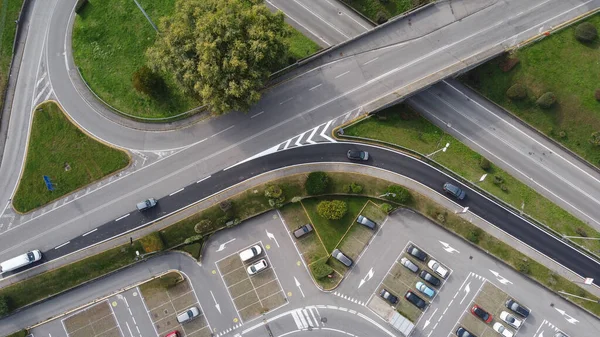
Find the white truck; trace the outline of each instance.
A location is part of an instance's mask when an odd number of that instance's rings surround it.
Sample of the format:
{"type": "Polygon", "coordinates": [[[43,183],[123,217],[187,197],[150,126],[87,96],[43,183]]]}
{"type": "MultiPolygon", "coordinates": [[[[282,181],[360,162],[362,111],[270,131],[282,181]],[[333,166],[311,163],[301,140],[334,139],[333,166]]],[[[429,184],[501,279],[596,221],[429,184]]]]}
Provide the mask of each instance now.
{"type": "Polygon", "coordinates": [[[32,263],[38,261],[42,258],[42,253],[38,250],[34,250],[0,263],[0,274],[14,270],[23,267],[32,263]]]}

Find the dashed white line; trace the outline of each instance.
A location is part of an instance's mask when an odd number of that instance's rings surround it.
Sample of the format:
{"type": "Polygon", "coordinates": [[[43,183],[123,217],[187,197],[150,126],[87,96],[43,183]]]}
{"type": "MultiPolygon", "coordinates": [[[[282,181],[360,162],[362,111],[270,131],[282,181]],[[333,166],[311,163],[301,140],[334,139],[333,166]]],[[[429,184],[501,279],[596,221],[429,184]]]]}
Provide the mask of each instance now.
{"type": "Polygon", "coordinates": [[[292,100],[294,97],[291,97],[279,103],[279,105],[283,105],[283,104],[288,102],[292,100]]]}
{"type": "Polygon", "coordinates": [[[335,79],[337,79],[349,73],[351,71],[347,71],[341,74],[336,76],[335,79]]]}
{"type": "Polygon", "coordinates": [[[173,191],[170,195],[169,193],[169,196],[172,196],[184,190],[184,188],[182,188],[178,190],[174,192],[173,191]]]}
{"type": "Polygon", "coordinates": [[[66,242],[54,248],[55,250],[67,245],[71,242],[69,241],[66,242]]]}
{"type": "Polygon", "coordinates": [[[122,216],[116,219],[115,221],[119,221],[129,216],[131,214],[129,213],[127,214],[122,216]]]}
{"type": "Polygon", "coordinates": [[[250,117],[251,119],[260,115],[264,113],[266,111],[262,111],[250,117]]]}
{"type": "Polygon", "coordinates": [[[379,57],[375,57],[375,58],[368,61],[363,64],[363,65],[367,65],[377,60],[379,57]]]}
{"type": "Polygon", "coordinates": [[[96,228],[82,235],[84,237],[98,230],[98,228],[96,228]]]}
{"type": "Polygon", "coordinates": [[[208,179],[212,176],[210,175],[197,181],[197,183],[199,183],[208,179]]]}
{"type": "Polygon", "coordinates": [[[323,83],[319,84],[309,89],[309,91],[312,91],[317,88],[323,85],[321,84],[323,83]]]}

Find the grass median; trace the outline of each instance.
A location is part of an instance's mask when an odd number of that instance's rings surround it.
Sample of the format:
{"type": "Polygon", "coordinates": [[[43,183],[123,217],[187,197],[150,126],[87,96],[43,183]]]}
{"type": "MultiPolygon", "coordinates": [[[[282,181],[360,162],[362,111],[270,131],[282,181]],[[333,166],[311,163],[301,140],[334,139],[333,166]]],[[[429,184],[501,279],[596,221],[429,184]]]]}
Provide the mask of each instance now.
{"type": "MultiPolygon", "coordinates": [[[[139,93],[133,88],[132,79],[133,73],[147,63],[145,52],[155,41],[157,33],[133,1],[125,0],[90,0],[76,18],[73,30],[73,51],[74,59],[87,83],[100,98],[115,108],[133,116],[145,118],[162,118],[171,117],[190,110],[202,104],[180,90],[171,75],[163,74],[166,84],[166,93],[158,100],[139,93]]],[[[290,57],[301,58],[310,55],[320,49],[318,45],[288,25],[291,32],[288,42],[290,46],[290,57]]],[[[166,0],[158,1],[140,0],[139,2],[153,22],[158,25],[160,18],[171,15],[175,7],[175,0],[166,0]]]]}
{"type": "Polygon", "coordinates": [[[17,26],[16,22],[19,17],[20,11],[24,0],[3,0],[0,9],[0,92],[0,111],[2,111],[5,98],[5,94],[8,83],[10,68],[9,70],[13,54],[13,45],[17,26]]]}
{"type": "Polygon", "coordinates": [[[131,158],[123,151],[108,146],[88,136],[70,121],[58,105],[53,102],[48,102],[39,106],[34,113],[29,139],[25,164],[20,181],[12,202],[15,209],[20,212],[27,212],[37,208],[117,171],[128,166],[131,158]],[[49,192],[42,176],[49,176],[55,190],[49,192]]]}
{"type": "MultiPolygon", "coordinates": [[[[570,236],[581,236],[600,237],[599,233],[590,226],[569,213],[542,196],[534,190],[494,165],[490,165],[490,169],[484,170],[481,166],[482,156],[443,131],[405,105],[400,104],[387,109],[373,117],[344,129],[345,135],[364,137],[394,144],[425,154],[431,153],[441,148],[446,143],[450,144],[446,152],[439,152],[431,158],[469,181],[476,182],[478,186],[509,204],[534,218],[560,233],[570,236]],[[478,182],[483,174],[489,174],[483,182],[478,182]]],[[[583,240],[573,239],[579,244],[595,252],[600,251],[600,240],[583,240]]]]}

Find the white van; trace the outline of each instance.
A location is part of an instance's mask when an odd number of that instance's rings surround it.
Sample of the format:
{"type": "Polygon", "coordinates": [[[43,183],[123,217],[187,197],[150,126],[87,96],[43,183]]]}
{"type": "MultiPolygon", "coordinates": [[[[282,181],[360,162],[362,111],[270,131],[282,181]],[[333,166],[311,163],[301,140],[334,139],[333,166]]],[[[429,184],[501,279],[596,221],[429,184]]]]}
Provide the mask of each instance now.
{"type": "Polygon", "coordinates": [[[239,256],[243,263],[244,262],[245,262],[252,259],[257,256],[258,256],[262,253],[262,249],[259,245],[255,245],[255,246],[249,248],[239,253],[239,256]]]}
{"type": "Polygon", "coordinates": [[[38,250],[34,250],[29,252],[0,263],[0,274],[14,270],[25,266],[31,263],[38,261],[42,258],[42,253],[38,250]]]}

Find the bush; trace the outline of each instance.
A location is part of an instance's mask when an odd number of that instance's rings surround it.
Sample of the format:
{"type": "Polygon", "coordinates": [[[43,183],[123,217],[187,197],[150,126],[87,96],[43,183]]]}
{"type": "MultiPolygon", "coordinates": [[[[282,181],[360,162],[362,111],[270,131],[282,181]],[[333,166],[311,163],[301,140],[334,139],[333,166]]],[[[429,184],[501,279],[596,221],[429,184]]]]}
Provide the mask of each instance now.
{"type": "Polygon", "coordinates": [[[501,184],[500,187],[500,188],[503,192],[507,192],[508,190],[507,186],[505,184],[501,184]]]}
{"type": "Polygon", "coordinates": [[[567,135],[565,131],[561,131],[558,133],[558,137],[563,139],[566,138],[567,135]]]}
{"type": "Polygon", "coordinates": [[[195,243],[201,241],[203,237],[203,235],[194,235],[196,236],[192,236],[185,239],[184,244],[187,245],[195,243]]]}
{"type": "Polygon", "coordinates": [[[495,185],[499,185],[503,183],[504,181],[504,180],[501,176],[497,175],[495,175],[494,178],[493,182],[495,185]]]}
{"type": "Polygon", "coordinates": [[[485,158],[486,157],[481,157],[480,160],[479,165],[484,171],[488,171],[491,167],[491,165],[490,161],[485,158]]]}
{"type": "Polygon", "coordinates": [[[161,251],[164,249],[164,243],[162,239],[162,238],[158,232],[154,232],[152,233],[147,235],[141,238],[140,241],[145,252],[148,253],[154,252],[161,251]]]}
{"type": "Polygon", "coordinates": [[[219,205],[220,209],[225,213],[228,213],[232,208],[232,202],[229,200],[224,200],[226,201],[222,201],[219,205]]]}
{"type": "Polygon", "coordinates": [[[342,218],[347,212],[347,206],[346,202],[339,200],[333,200],[331,201],[321,201],[317,206],[317,211],[319,215],[327,219],[332,220],[338,220],[342,218]]]}
{"type": "Polygon", "coordinates": [[[354,193],[361,193],[363,189],[364,188],[360,185],[355,183],[351,183],[350,186],[351,191],[354,193]]]}
{"type": "Polygon", "coordinates": [[[445,223],[446,219],[446,214],[442,213],[439,213],[436,218],[439,223],[445,223]]]}
{"type": "Polygon", "coordinates": [[[529,274],[531,268],[529,259],[525,258],[523,258],[516,262],[517,266],[516,266],[518,271],[525,274],[529,274]]]}
{"type": "Polygon", "coordinates": [[[380,207],[382,211],[389,214],[394,209],[391,205],[387,203],[383,203],[380,207]]]}
{"type": "Polygon", "coordinates": [[[351,185],[349,184],[345,184],[347,185],[343,185],[342,190],[343,193],[350,193],[351,191],[351,185]]]}
{"type": "Polygon", "coordinates": [[[576,39],[580,41],[581,42],[588,43],[593,41],[597,38],[598,34],[596,28],[592,23],[586,22],[580,24],[576,27],[575,34],[576,39]]]}
{"type": "Polygon", "coordinates": [[[579,236],[584,237],[588,237],[588,235],[584,228],[580,227],[577,227],[575,231],[579,236]]]}
{"type": "Polygon", "coordinates": [[[556,97],[554,93],[550,92],[547,92],[540,96],[536,102],[536,103],[540,108],[547,109],[551,108],[556,102],[556,97]]]}
{"type": "Polygon", "coordinates": [[[388,16],[385,12],[381,11],[379,11],[376,15],[376,20],[375,20],[377,24],[382,24],[388,21],[388,16]]]}
{"type": "Polygon", "coordinates": [[[599,146],[600,146],[600,131],[596,131],[591,134],[589,141],[592,145],[599,146]]]}
{"type": "Polygon", "coordinates": [[[0,296],[0,317],[4,316],[10,313],[10,305],[8,297],[4,296],[0,296]]]}
{"type": "Polygon", "coordinates": [[[329,178],[325,172],[311,172],[308,177],[305,183],[305,189],[309,195],[315,195],[324,194],[326,191],[330,181],[329,178]]]}
{"type": "Polygon", "coordinates": [[[483,234],[483,230],[480,228],[477,227],[472,229],[467,233],[467,239],[471,242],[477,244],[479,243],[483,234]]]}
{"type": "Polygon", "coordinates": [[[513,85],[507,90],[507,95],[510,99],[515,100],[519,100],[523,99],[527,97],[527,90],[525,86],[519,83],[517,83],[513,85]]]}
{"type": "Polygon", "coordinates": [[[132,76],[132,80],[135,90],[139,92],[147,95],[153,97],[157,97],[161,95],[164,91],[166,87],[165,83],[162,77],[158,74],[152,71],[149,67],[144,65],[135,72],[132,76]]]}
{"type": "Polygon", "coordinates": [[[202,219],[201,221],[197,223],[194,227],[194,231],[199,234],[205,234],[211,232],[213,229],[213,222],[209,219],[202,219]]]}
{"type": "Polygon", "coordinates": [[[403,204],[407,204],[412,200],[412,196],[409,190],[401,186],[397,185],[390,185],[386,190],[386,198],[389,200],[395,201],[395,202],[403,204]]]}
{"type": "Polygon", "coordinates": [[[285,197],[279,197],[281,198],[273,199],[268,199],[269,206],[275,208],[280,208],[284,206],[285,197]]]}
{"type": "Polygon", "coordinates": [[[271,198],[275,199],[279,198],[283,195],[283,191],[282,190],[279,186],[275,185],[271,185],[266,188],[264,193],[266,197],[271,199],[271,198]]]}
{"type": "Polygon", "coordinates": [[[333,273],[333,269],[327,264],[326,265],[325,261],[321,260],[314,263],[310,265],[310,268],[314,278],[317,279],[322,279],[333,273]]]}
{"type": "Polygon", "coordinates": [[[595,91],[595,99],[598,101],[600,101],[600,88],[597,88],[595,91]]]}

